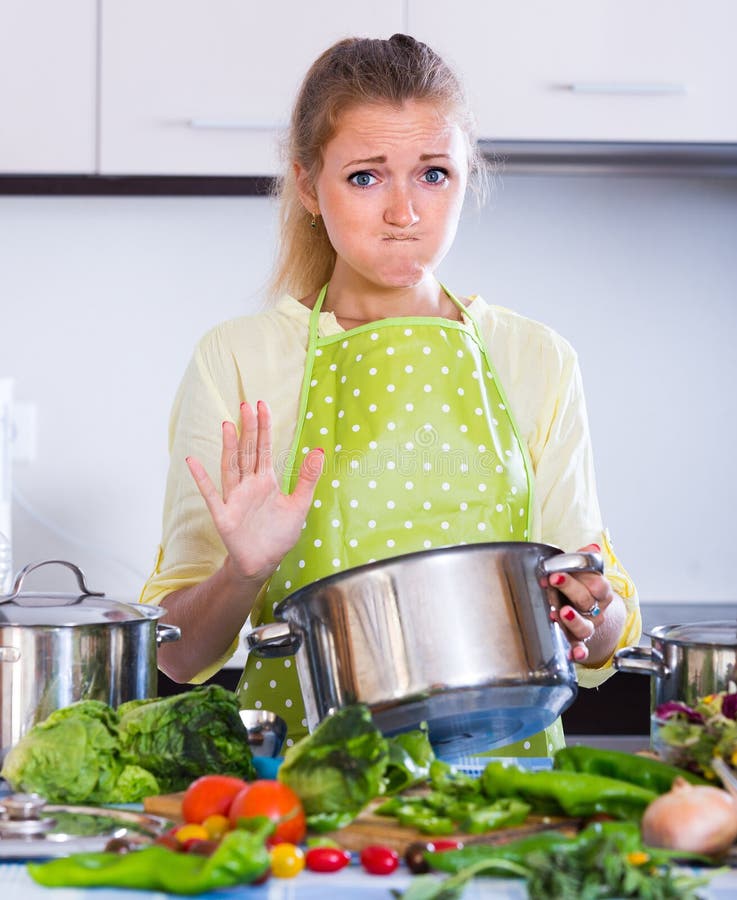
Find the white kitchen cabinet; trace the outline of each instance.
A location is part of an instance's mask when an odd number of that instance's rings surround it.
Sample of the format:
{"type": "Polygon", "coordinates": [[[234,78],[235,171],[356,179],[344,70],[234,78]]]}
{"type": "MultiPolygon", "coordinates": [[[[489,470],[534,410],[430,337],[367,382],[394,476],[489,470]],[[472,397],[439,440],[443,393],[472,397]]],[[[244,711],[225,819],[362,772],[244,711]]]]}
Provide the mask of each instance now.
{"type": "Polygon", "coordinates": [[[732,47],[737,27],[737,4],[732,0],[518,0],[512,3],[495,0],[454,0],[451,13],[445,0],[408,0],[409,32],[433,46],[464,74],[478,120],[481,138],[492,140],[535,141],[677,142],[737,142],[737,58],[732,47]]]}
{"type": "Polygon", "coordinates": [[[0,10],[0,172],[26,174],[43,172],[58,173],[91,173],[95,166],[96,64],[96,1],[91,0],[1,0],[0,10]]]}
{"type": "Polygon", "coordinates": [[[104,174],[230,175],[273,175],[278,169],[278,141],[299,84],[309,65],[321,51],[339,38],[359,34],[385,38],[401,28],[402,0],[374,0],[369,6],[362,0],[319,0],[263,3],[256,0],[102,0],[100,170],[104,174]]]}

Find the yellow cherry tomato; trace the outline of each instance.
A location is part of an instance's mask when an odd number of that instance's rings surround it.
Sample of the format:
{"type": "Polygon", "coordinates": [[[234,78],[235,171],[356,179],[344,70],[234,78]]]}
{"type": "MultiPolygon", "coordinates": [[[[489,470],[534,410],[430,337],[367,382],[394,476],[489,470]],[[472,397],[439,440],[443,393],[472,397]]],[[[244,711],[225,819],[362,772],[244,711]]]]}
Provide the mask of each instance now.
{"type": "Polygon", "coordinates": [[[183,843],[192,840],[210,840],[210,835],[204,826],[200,824],[189,823],[179,827],[175,833],[175,837],[178,842],[183,843]]]}
{"type": "Polygon", "coordinates": [[[305,860],[303,851],[297,846],[291,843],[283,842],[274,846],[270,851],[270,859],[272,874],[278,878],[292,878],[298,875],[303,869],[305,865],[305,860]]]}
{"type": "Polygon", "coordinates": [[[219,814],[212,814],[203,820],[202,825],[207,832],[209,839],[214,840],[219,840],[229,831],[230,827],[229,817],[219,814]]]}

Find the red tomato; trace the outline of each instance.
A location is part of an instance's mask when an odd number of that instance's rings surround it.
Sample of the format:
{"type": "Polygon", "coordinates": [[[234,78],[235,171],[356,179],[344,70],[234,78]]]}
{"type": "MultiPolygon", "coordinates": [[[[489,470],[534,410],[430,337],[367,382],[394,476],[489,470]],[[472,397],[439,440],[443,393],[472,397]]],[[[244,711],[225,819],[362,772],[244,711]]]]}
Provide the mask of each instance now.
{"type": "Polygon", "coordinates": [[[451,850],[463,849],[464,843],[458,840],[446,838],[434,838],[429,840],[426,848],[431,852],[443,852],[451,850]]]}
{"type": "Polygon", "coordinates": [[[182,803],[182,814],[185,822],[201,824],[209,816],[218,814],[227,816],[234,797],[247,786],[247,782],[236,777],[216,775],[206,775],[197,779],[186,789],[182,803]]]}
{"type": "Polygon", "coordinates": [[[388,875],[395,871],[399,863],[399,858],[397,853],[393,850],[387,847],[379,845],[371,845],[366,847],[361,851],[360,858],[361,865],[369,874],[382,875],[388,875]]]}
{"type": "Polygon", "coordinates": [[[325,847],[314,847],[308,850],[306,856],[306,866],[310,871],[326,873],[339,871],[351,862],[351,855],[349,851],[336,847],[323,846],[325,847]]]}
{"type": "Polygon", "coordinates": [[[300,799],[290,788],[278,781],[261,779],[255,781],[248,785],[234,798],[229,813],[231,825],[236,828],[238,819],[265,815],[278,824],[275,830],[266,843],[270,846],[283,842],[298,844],[304,839],[306,832],[306,823],[305,814],[300,799]]]}

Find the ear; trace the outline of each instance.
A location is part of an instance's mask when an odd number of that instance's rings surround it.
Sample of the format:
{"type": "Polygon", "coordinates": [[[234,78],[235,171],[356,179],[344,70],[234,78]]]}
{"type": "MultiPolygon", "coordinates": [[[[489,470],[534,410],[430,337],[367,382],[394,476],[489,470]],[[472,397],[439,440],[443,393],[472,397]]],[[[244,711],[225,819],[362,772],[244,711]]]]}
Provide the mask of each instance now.
{"type": "Polygon", "coordinates": [[[319,205],[315,191],[306,169],[299,162],[294,162],[293,167],[295,175],[296,186],[300,200],[308,213],[316,215],[319,214],[319,205]]]}

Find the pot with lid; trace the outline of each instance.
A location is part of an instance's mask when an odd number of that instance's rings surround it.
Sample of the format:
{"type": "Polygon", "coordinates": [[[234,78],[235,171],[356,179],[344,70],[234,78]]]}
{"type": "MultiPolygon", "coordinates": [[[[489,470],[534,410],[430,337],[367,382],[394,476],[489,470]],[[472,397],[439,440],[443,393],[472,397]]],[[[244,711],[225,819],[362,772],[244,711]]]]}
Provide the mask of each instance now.
{"type": "Polygon", "coordinates": [[[603,571],[601,555],[583,552],[567,554],[550,545],[522,542],[501,542],[460,545],[422,551],[367,564],[321,579],[294,592],[275,608],[276,622],[257,627],[246,637],[250,650],[259,656],[294,656],[310,731],[331,712],[356,702],[367,704],[378,727],[387,734],[407,730],[427,721],[430,739],[438,756],[451,760],[525,738],[548,726],[571,704],[577,693],[575,670],[568,658],[568,645],[560,626],[550,620],[550,607],[560,605],[560,593],[548,585],[547,576],[557,572],[603,571]]]}
{"type": "Polygon", "coordinates": [[[105,594],[89,590],[83,573],[75,564],[61,560],[48,560],[27,565],[17,575],[11,592],[0,597],[0,734],[1,758],[34,725],[42,721],[52,712],[79,700],[95,699],[114,707],[129,700],[150,698],[155,695],[157,680],[156,651],[161,643],[180,639],[178,627],[156,622],[165,612],[163,608],[105,598],[105,594]],[[72,593],[23,591],[24,580],[31,571],[47,565],[62,565],[74,571],[79,589],[72,593]]]}
{"type": "Polygon", "coordinates": [[[737,621],[711,621],[699,623],[659,625],[647,633],[651,641],[651,647],[632,646],[618,650],[613,659],[614,667],[620,671],[651,675],[651,710],[668,701],[681,701],[691,705],[701,697],[728,689],[730,682],[737,682],[737,621]]]}

